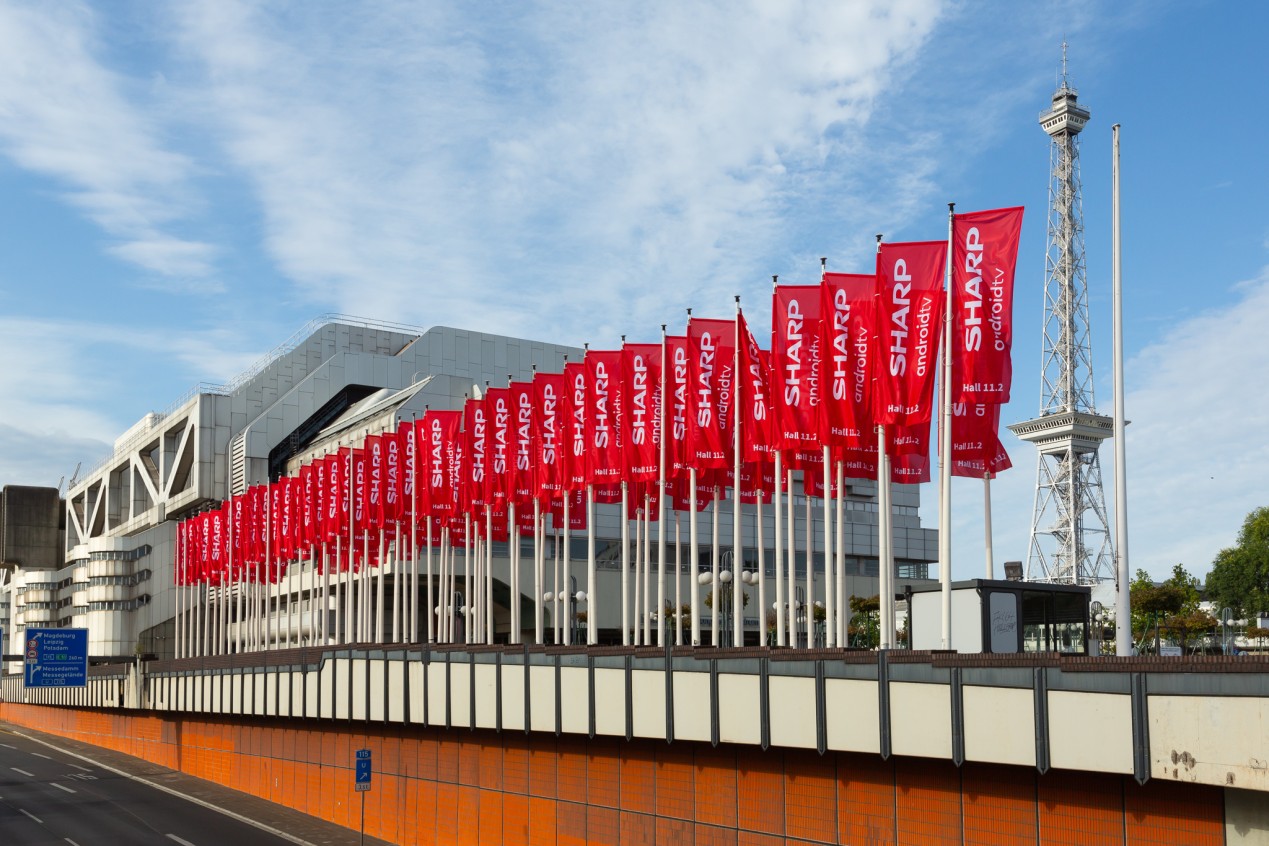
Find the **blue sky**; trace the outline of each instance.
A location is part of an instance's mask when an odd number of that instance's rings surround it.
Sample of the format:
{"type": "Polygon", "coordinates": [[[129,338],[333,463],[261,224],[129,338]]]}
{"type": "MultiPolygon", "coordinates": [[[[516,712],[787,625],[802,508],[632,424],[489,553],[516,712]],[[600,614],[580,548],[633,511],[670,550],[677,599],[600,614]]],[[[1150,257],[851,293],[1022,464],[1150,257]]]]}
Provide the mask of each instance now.
{"type": "MultiPolygon", "coordinates": [[[[1098,410],[1111,412],[1110,125],[1122,127],[1130,562],[1163,577],[1177,561],[1203,573],[1251,508],[1268,504],[1269,367],[1269,186],[1259,88],[1269,73],[1260,38],[1269,30],[1269,5],[1197,2],[503,3],[251,3],[211,0],[177,4],[0,2],[0,354],[0,482],[51,485],[105,454],[110,442],[149,410],[162,410],[198,382],[227,382],[318,314],[337,312],[426,326],[446,324],[599,346],[655,338],[660,324],[680,325],[686,307],[723,316],[739,293],[753,325],[769,325],[769,280],[813,282],[822,254],[834,271],[869,270],[876,232],[896,241],[945,237],[947,201],[964,211],[1020,204],[1027,206],[1017,280],[1014,399],[1001,418],[1014,423],[1038,411],[1048,143],[1036,120],[1056,85],[1063,37],[1070,43],[1070,78],[1094,116],[1081,139],[1098,410]]],[[[996,561],[1025,557],[1035,479],[1034,452],[1005,434],[1015,465],[994,487],[996,561]]],[[[954,490],[954,577],[981,572],[981,485],[959,479],[954,490]]],[[[1111,444],[1101,456],[1112,503],[1111,444]]],[[[933,525],[934,493],[924,491],[925,511],[933,525]]]]}

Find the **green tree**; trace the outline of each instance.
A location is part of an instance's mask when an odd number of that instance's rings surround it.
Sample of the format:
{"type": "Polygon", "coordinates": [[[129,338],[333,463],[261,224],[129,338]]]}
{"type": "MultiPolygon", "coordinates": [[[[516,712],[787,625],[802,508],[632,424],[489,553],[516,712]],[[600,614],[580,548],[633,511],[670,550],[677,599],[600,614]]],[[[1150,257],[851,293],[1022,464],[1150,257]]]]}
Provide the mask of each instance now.
{"type": "Polygon", "coordinates": [[[1227,606],[1234,610],[1235,616],[1246,617],[1254,613],[1269,610],[1269,507],[1261,507],[1250,512],[1244,522],[1235,546],[1221,550],[1217,555],[1207,579],[1207,594],[1220,606],[1227,606]]]}
{"type": "Polygon", "coordinates": [[[1130,588],[1130,596],[1133,612],[1133,641],[1140,642],[1148,635],[1153,635],[1156,652],[1164,632],[1185,649],[1194,645],[1216,625],[1216,620],[1199,609],[1201,598],[1199,580],[1188,572],[1182,564],[1175,564],[1170,579],[1158,584],[1154,583],[1146,571],[1138,570],[1130,588]]]}

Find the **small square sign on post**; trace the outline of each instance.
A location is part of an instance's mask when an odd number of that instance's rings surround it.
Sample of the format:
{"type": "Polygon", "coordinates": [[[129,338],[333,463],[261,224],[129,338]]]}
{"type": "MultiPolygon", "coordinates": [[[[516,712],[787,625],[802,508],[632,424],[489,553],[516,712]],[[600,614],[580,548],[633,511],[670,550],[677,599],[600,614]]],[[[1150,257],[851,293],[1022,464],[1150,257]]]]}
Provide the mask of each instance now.
{"type": "Polygon", "coordinates": [[[371,790],[372,764],[371,749],[360,749],[355,752],[355,790],[360,793],[371,790]]]}

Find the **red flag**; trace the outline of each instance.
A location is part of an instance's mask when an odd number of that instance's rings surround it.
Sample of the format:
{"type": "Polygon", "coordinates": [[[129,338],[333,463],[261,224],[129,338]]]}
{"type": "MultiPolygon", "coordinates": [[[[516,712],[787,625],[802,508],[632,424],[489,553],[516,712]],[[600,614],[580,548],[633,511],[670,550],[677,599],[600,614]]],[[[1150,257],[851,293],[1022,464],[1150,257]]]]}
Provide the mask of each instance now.
{"type": "Polygon", "coordinates": [[[584,361],[585,369],[586,407],[585,418],[587,453],[587,479],[590,484],[609,486],[619,483],[624,473],[624,451],[622,439],[621,389],[622,385],[622,351],[592,351],[587,352],[584,361]]]}
{"type": "Polygon", "coordinates": [[[430,504],[431,513],[440,516],[450,516],[456,514],[459,506],[458,492],[463,474],[460,461],[462,436],[459,429],[463,412],[453,411],[434,411],[428,410],[422,422],[425,434],[422,459],[426,471],[420,485],[428,490],[427,500],[430,504]]]}
{"type": "Polygon", "coordinates": [[[584,363],[567,363],[564,369],[568,415],[566,439],[569,445],[565,466],[567,471],[565,488],[574,491],[583,489],[587,484],[586,469],[587,446],[586,431],[586,377],[584,363]]]}
{"type": "Polygon", "coordinates": [[[828,444],[837,447],[860,449],[875,441],[872,397],[873,393],[875,313],[876,275],[825,273],[822,291],[823,334],[822,383],[825,387],[826,400],[822,405],[823,417],[822,428],[828,444]]]}
{"type": "Polygon", "coordinates": [[[326,466],[326,510],[324,532],[327,541],[332,542],[346,533],[348,523],[349,468],[350,449],[345,446],[324,459],[326,466]]]}
{"type": "Polygon", "coordinates": [[[688,326],[689,363],[688,421],[689,464],[700,469],[729,467],[733,447],[732,438],[734,422],[733,398],[735,379],[736,320],[725,320],[690,318],[688,326]]]}
{"type": "Polygon", "coordinates": [[[408,440],[408,435],[405,439],[396,431],[383,433],[384,457],[383,520],[384,525],[395,524],[402,519],[403,513],[408,515],[408,505],[403,509],[402,495],[403,491],[403,440],[408,440]]]}
{"type": "Polygon", "coordinates": [[[487,458],[489,445],[488,424],[484,400],[468,399],[464,408],[464,455],[467,461],[463,470],[465,480],[461,504],[464,509],[474,509],[486,503],[486,489],[487,458]]]}
{"type": "Polygon", "coordinates": [[[683,336],[666,337],[666,351],[668,372],[667,389],[670,393],[668,414],[667,451],[667,473],[672,477],[686,474],[688,450],[688,427],[689,355],[687,338],[683,336]]]}
{"type": "Polygon", "coordinates": [[[427,504],[418,485],[419,472],[420,440],[424,433],[423,421],[401,421],[397,432],[399,471],[399,488],[398,499],[400,520],[408,522],[416,518],[421,519],[427,510],[427,504]]]}
{"type": "Polygon", "coordinates": [[[660,344],[626,344],[622,350],[623,359],[625,396],[623,401],[625,428],[623,440],[626,445],[627,479],[634,481],[655,481],[659,477],[661,355],[660,344]]]}
{"type": "Polygon", "coordinates": [[[382,435],[374,435],[366,438],[363,445],[366,464],[363,493],[365,521],[362,525],[367,529],[381,529],[383,525],[383,493],[385,474],[385,453],[382,435]]]}
{"type": "Polygon", "coordinates": [[[564,434],[567,425],[565,395],[565,378],[563,374],[537,373],[533,381],[535,413],[533,417],[537,447],[536,477],[535,486],[537,495],[549,500],[561,496],[566,479],[566,460],[567,444],[564,434]]]}
{"type": "Polygon", "coordinates": [[[517,503],[527,503],[535,496],[534,461],[535,448],[534,435],[534,385],[530,382],[513,382],[509,389],[509,394],[513,423],[512,447],[513,451],[513,475],[511,489],[517,503]]]}
{"type": "Polygon", "coordinates": [[[353,448],[352,453],[352,489],[350,493],[353,512],[351,518],[351,529],[353,540],[360,542],[368,532],[369,494],[368,466],[369,462],[366,448],[353,448]]]}
{"type": "Polygon", "coordinates": [[[299,477],[299,545],[296,550],[299,556],[305,555],[315,540],[314,524],[316,487],[315,482],[315,469],[313,464],[305,464],[300,468],[299,477]]]}
{"type": "Polygon", "coordinates": [[[824,398],[820,372],[821,349],[821,285],[808,286],[777,286],[773,294],[771,362],[775,385],[775,405],[780,428],[779,443],[781,448],[793,450],[815,448],[820,442],[820,406],[824,398]]]}
{"type": "Polygon", "coordinates": [[[776,424],[770,386],[770,353],[760,349],[742,313],[739,317],[742,385],[742,414],[743,460],[747,462],[758,461],[768,458],[776,446],[776,424]]]}
{"type": "Polygon", "coordinates": [[[956,476],[981,478],[987,473],[996,474],[1012,466],[1011,460],[998,437],[1000,406],[993,404],[978,404],[954,403],[952,422],[952,459],[951,474],[956,476]]]}
{"type": "Polygon", "coordinates": [[[508,390],[504,388],[490,388],[484,398],[487,428],[485,502],[504,501],[513,490],[513,477],[514,463],[512,459],[511,444],[512,429],[510,403],[508,390]]]}
{"type": "Polygon", "coordinates": [[[1010,400],[1013,286],[1023,213],[1021,207],[954,215],[953,223],[952,320],[953,399],[962,402],[1004,404],[1010,400]]]}
{"type": "Polygon", "coordinates": [[[940,333],[943,323],[943,294],[941,286],[945,268],[946,245],[943,241],[909,243],[882,244],[877,260],[877,278],[879,289],[877,324],[879,349],[877,421],[886,424],[912,424],[931,421],[933,405],[933,390],[940,333]]]}

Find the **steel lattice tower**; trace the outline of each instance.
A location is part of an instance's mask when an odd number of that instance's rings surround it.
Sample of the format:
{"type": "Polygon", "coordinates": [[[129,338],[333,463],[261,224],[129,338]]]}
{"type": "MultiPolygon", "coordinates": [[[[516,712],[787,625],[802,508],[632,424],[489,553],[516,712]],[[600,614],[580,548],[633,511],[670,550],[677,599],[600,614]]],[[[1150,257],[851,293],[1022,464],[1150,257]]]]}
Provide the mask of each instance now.
{"type": "Polygon", "coordinates": [[[1040,125],[1051,138],[1041,402],[1039,417],[1008,427],[1019,437],[1038,446],[1037,482],[1026,574],[1029,581],[1087,584],[1113,579],[1114,573],[1098,451],[1101,442],[1113,434],[1112,418],[1095,412],[1083,227],[1078,136],[1091,114],[1078,104],[1077,91],[1068,84],[1064,43],[1062,77],[1049,109],[1040,115],[1040,125]]]}

